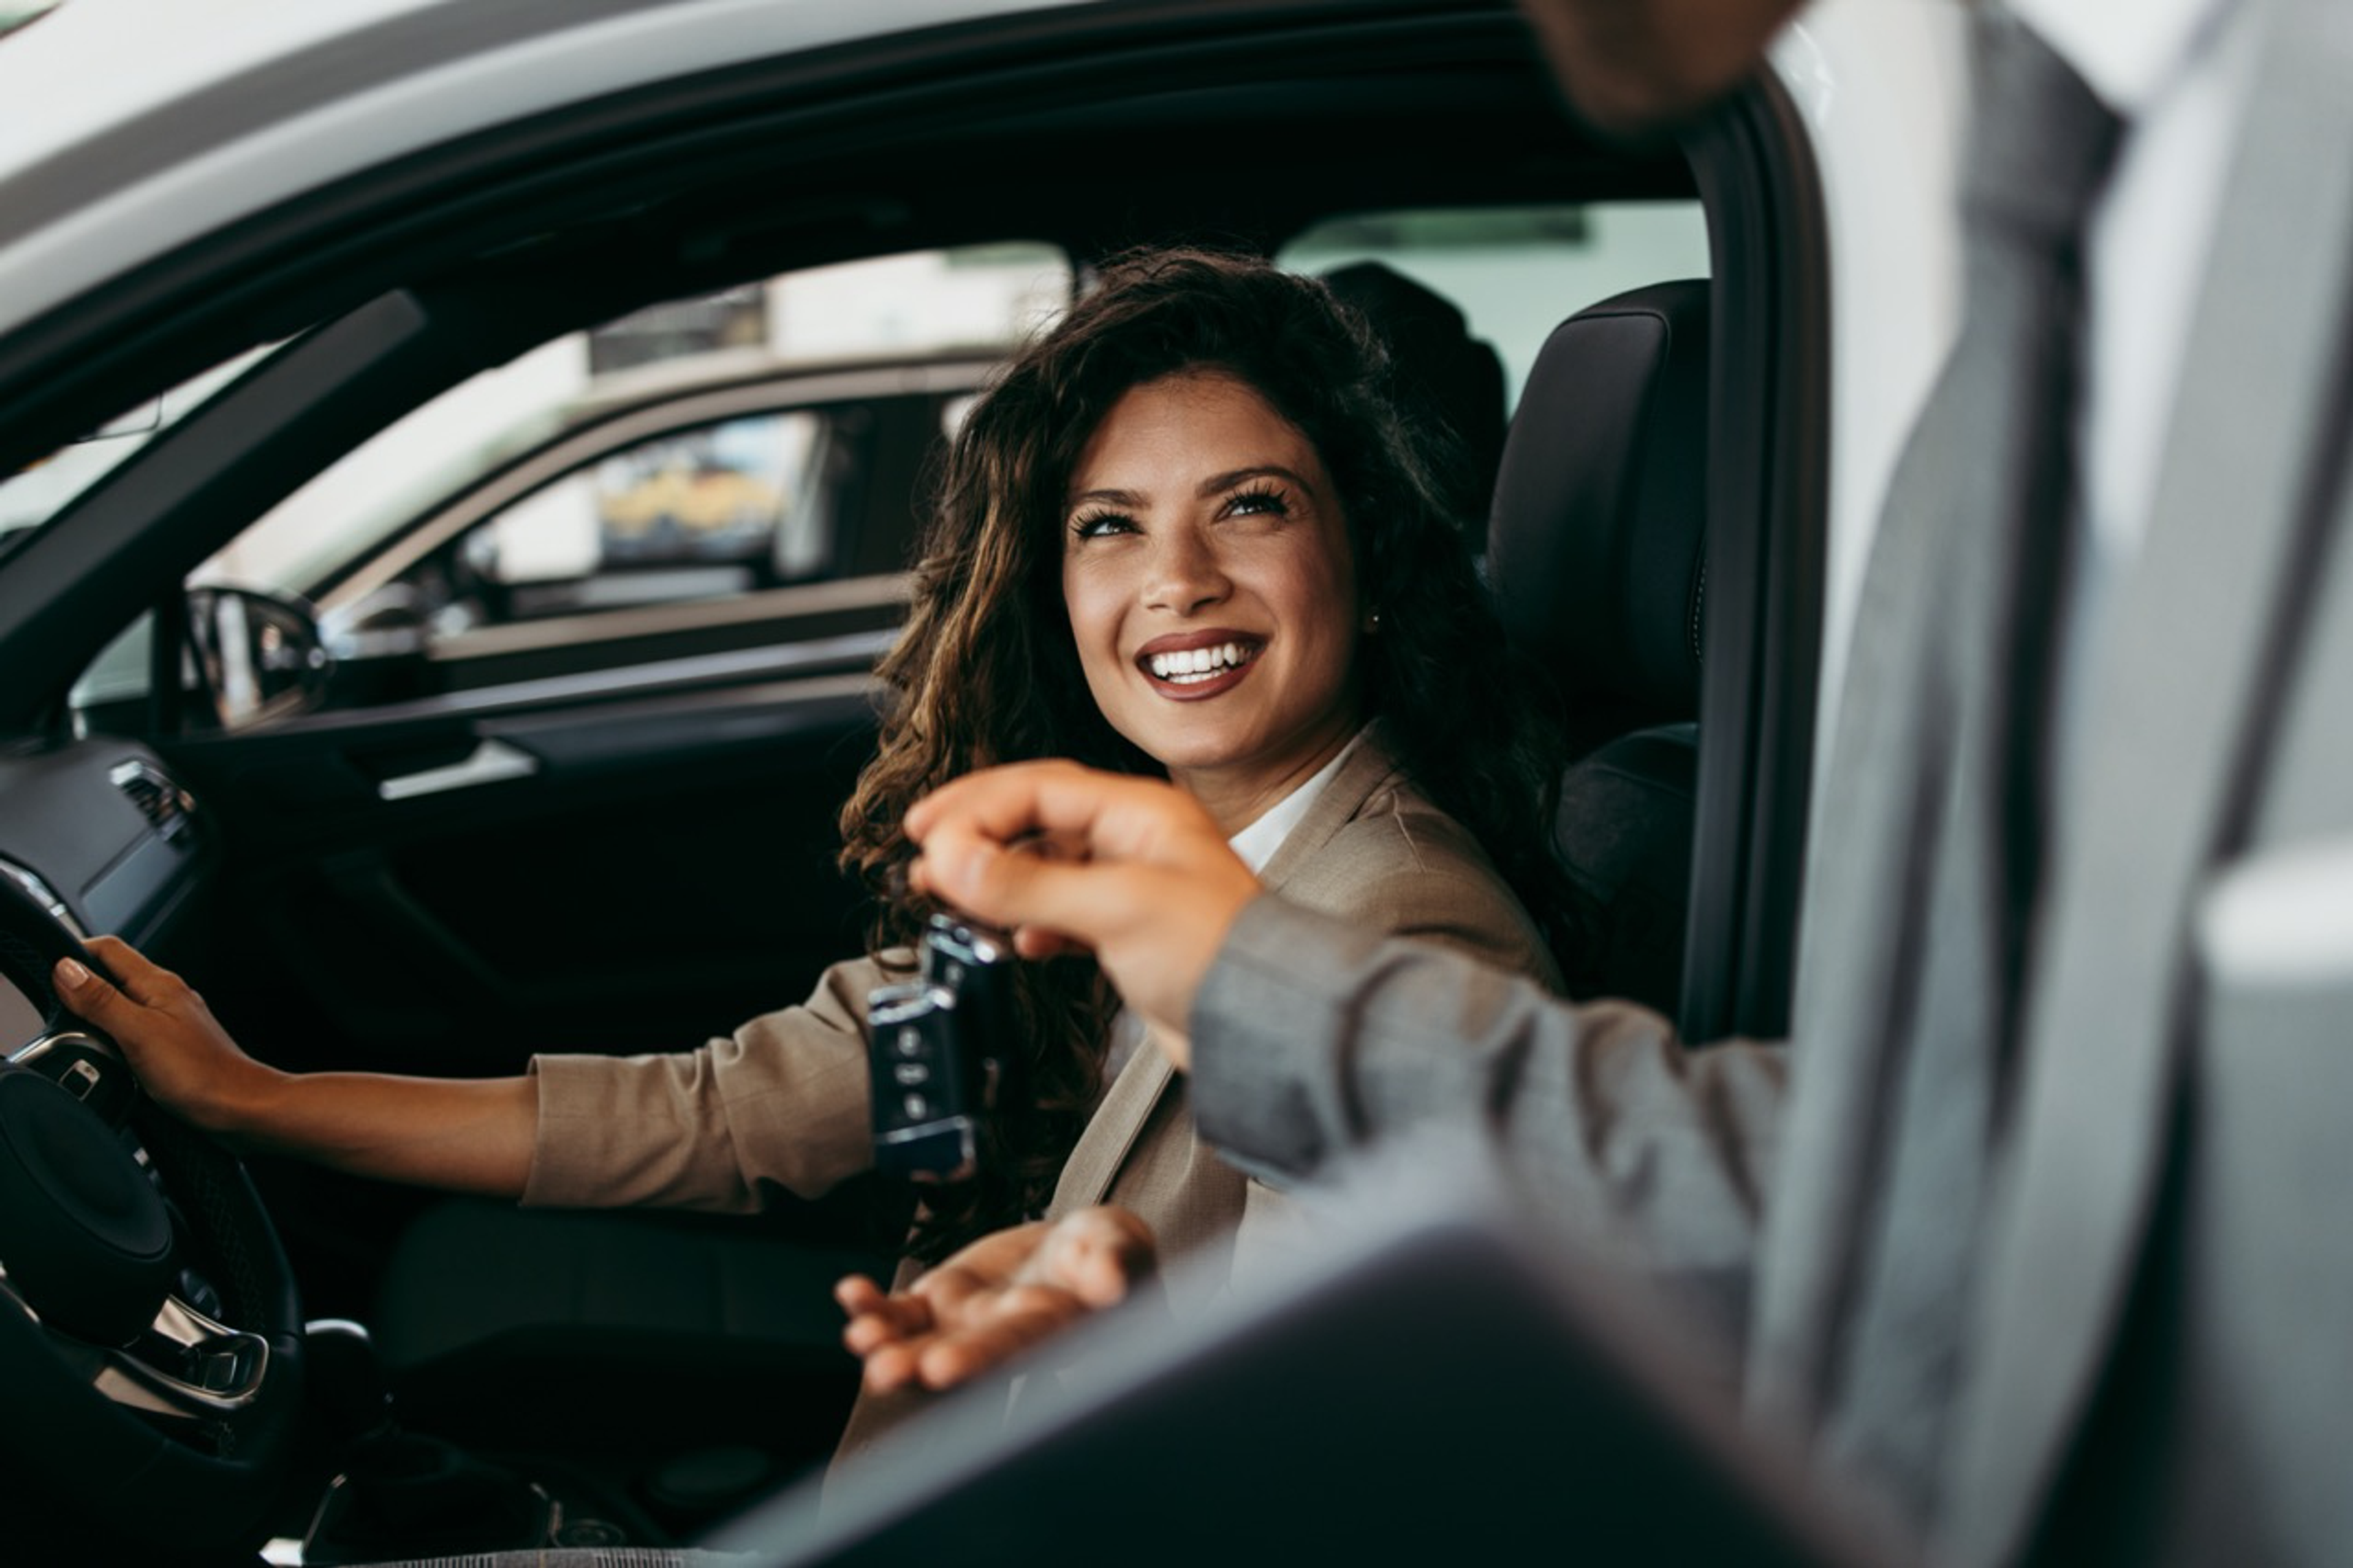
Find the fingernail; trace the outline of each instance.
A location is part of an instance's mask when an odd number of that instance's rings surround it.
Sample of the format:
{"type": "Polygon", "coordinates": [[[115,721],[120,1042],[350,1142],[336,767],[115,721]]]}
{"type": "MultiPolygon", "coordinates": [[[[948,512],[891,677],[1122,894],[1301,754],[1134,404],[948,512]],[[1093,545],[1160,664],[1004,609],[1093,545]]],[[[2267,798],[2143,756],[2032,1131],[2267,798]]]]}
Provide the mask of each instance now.
{"type": "Polygon", "coordinates": [[[62,984],[69,988],[78,989],[89,984],[92,977],[89,970],[77,960],[69,957],[59,960],[56,967],[56,976],[62,984]]]}

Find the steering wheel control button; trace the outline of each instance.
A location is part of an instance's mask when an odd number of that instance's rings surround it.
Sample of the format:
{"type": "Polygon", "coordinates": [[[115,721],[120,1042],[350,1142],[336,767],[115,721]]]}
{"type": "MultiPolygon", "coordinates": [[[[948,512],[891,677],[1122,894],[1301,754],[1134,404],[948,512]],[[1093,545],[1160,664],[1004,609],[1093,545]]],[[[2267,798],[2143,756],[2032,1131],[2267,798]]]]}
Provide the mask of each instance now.
{"type": "Polygon", "coordinates": [[[139,1092],[135,1080],[110,1045],[79,1030],[65,1030],[47,1035],[12,1057],[8,1060],[56,1082],[112,1126],[120,1126],[135,1105],[139,1092]]]}
{"type": "Polygon", "coordinates": [[[47,1323],[72,1336],[104,1345],[128,1342],[154,1320],[174,1275],[172,1225],[160,1196],[120,1139],[58,1084],[34,1071],[0,1070],[0,1263],[24,1303],[47,1323]]]}
{"type": "Polygon", "coordinates": [[[187,1381],[195,1386],[216,1394],[229,1394],[248,1386],[252,1381],[253,1357],[240,1345],[195,1357],[187,1381]]]}

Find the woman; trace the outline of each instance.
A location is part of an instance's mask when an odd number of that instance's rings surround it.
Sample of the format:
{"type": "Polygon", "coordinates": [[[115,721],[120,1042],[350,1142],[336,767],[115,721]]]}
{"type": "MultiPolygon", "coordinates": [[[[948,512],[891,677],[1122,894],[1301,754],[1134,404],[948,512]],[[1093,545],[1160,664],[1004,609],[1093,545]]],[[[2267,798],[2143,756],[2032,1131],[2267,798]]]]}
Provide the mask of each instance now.
{"type": "MultiPolygon", "coordinates": [[[[771,1184],[811,1196],[869,1166],[863,1008],[870,990],[898,976],[927,907],[905,889],[904,809],[927,790],[980,765],[1050,754],[1170,778],[1197,795],[1270,885],[1295,899],[1554,978],[1545,942],[1521,904],[1558,910],[1565,898],[1549,854],[1546,784],[1558,773],[1483,606],[1456,521],[1445,513],[1430,433],[1404,428],[1382,388],[1382,353],[1322,286],[1256,260],[1175,250],[1124,259],[983,397],[956,437],[906,631],[880,673],[894,694],[878,751],[844,812],[845,859],[877,893],[876,956],[834,966],[805,1005],[760,1018],[693,1053],[657,1057],[540,1056],[523,1078],[458,1082],[358,1074],[284,1075],[244,1056],[187,989],[117,942],[94,942],[130,995],[61,965],[58,984],[72,1006],[120,1039],[153,1094],[198,1125],[240,1142],[320,1160],[356,1173],[546,1205],[755,1208],[771,1184]]],[[[1023,965],[1016,975],[1023,1087],[987,1122],[981,1175],[923,1194],[909,1253],[930,1259],[998,1226],[1106,1200],[1141,1213],[1169,1257],[1228,1243],[1249,1198],[1245,1181],[1197,1143],[1166,1058],[1115,1023],[1116,1004],[1086,961],[1023,965]]]]}

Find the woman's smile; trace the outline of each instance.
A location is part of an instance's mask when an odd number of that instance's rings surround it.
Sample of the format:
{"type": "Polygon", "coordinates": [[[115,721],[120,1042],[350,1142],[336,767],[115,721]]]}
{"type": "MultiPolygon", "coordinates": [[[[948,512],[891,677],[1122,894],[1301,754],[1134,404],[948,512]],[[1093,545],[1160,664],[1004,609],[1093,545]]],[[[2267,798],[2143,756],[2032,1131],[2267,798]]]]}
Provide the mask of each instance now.
{"type": "Polygon", "coordinates": [[[1223,694],[1238,686],[1254,666],[1264,642],[1246,633],[1213,628],[1206,633],[1176,635],[1156,638],[1140,649],[1134,661],[1162,695],[1175,700],[1197,700],[1223,694]]]}

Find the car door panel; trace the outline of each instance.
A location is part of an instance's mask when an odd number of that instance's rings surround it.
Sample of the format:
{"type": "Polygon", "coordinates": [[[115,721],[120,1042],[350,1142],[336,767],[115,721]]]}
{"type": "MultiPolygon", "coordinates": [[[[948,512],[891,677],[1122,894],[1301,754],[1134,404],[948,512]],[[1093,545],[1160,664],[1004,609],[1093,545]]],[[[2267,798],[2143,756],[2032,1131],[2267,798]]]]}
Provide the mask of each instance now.
{"type": "Polygon", "coordinates": [[[870,678],[855,671],[557,702],[536,682],[521,700],[480,695],[296,721],[251,734],[184,740],[160,748],[199,798],[215,805],[233,847],[216,898],[227,920],[269,940],[212,955],[223,989],[266,994],[269,1004],[236,1015],[270,1022],[253,1047],[290,1064],[470,1072],[515,1070],[532,1048],[635,1049],[686,1047],[755,1011],[797,1000],[822,964],[859,946],[854,891],[833,868],[839,808],[873,743],[870,678]]]}

